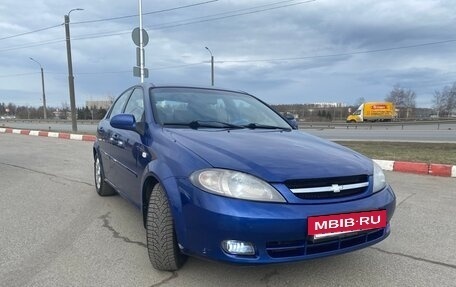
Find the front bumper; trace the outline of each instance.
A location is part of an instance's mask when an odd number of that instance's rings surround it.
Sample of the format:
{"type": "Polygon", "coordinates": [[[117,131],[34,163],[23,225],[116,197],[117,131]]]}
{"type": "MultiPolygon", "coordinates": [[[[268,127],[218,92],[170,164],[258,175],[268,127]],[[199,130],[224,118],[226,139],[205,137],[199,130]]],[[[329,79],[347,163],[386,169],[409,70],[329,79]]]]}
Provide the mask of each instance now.
{"type": "Polygon", "coordinates": [[[383,190],[367,197],[350,201],[326,204],[265,203],[228,198],[207,193],[197,189],[186,180],[179,180],[177,186],[180,194],[181,206],[175,215],[177,233],[180,246],[183,253],[213,260],[239,264],[260,264],[298,261],[344,253],[363,248],[381,241],[390,234],[390,220],[394,213],[396,199],[392,189],[388,186],[383,190]],[[307,234],[307,217],[312,216],[376,210],[386,209],[388,224],[386,228],[371,230],[348,237],[338,237],[319,242],[313,242],[307,234]],[[252,243],[255,248],[255,254],[250,256],[231,255],[225,252],[221,246],[222,240],[238,240],[252,243]]]}

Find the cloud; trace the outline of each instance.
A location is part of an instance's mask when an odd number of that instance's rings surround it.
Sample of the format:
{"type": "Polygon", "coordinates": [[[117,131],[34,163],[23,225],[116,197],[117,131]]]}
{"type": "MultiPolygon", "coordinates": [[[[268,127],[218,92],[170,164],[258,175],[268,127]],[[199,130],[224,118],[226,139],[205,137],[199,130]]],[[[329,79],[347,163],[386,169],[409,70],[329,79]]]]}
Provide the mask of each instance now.
{"type": "MultiPolygon", "coordinates": [[[[272,103],[294,103],[330,101],[352,103],[361,96],[369,100],[382,100],[397,82],[416,91],[418,103],[429,106],[434,91],[456,80],[455,73],[456,42],[380,52],[367,52],[375,50],[456,39],[453,32],[456,21],[456,7],[453,1],[386,0],[382,1],[355,0],[351,1],[322,0],[265,11],[258,10],[292,4],[304,1],[221,1],[183,9],[143,16],[151,40],[146,47],[146,65],[150,72],[152,82],[206,85],[210,83],[210,55],[204,47],[210,47],[216,62],[215,84],[226,88],[241,89],[255,94],[272,103]],[[274,5],[264,6],[274,2],[284,2],[274,5]],[[245,12],[252,12],[246,15],[234,16],[245,12]],[[218,17],[227,17],[222,19],[207,21],[218,17]],[[273,61],[293,58],[301,59],[273,61]]],[[[42,1],[28,0],[26,10],[20,1],[4,0],[0,5],[0,38],[63,23],[63,15],[73,8],[85,8],[71,13],[72,52],[77,105],[84,105],[85,100],[119,94],[130,85],[139,82],[132,75],[132,69],[136,62],[136,48],[131,39],[130,31],[138,25],[138,18],[133,17],[101,22],[81,23],[90,20],[137,14],[137,1],[96,1],[80,0],[69,3],[55,0],[42,1]],[[107,33],[119,34],[106,37],[99,37],[107,33]]],[[[8,100],[40,105],[39,67],[27,58],[32,57],[43,63],[49,105],[58,106],[69,99],[64,26],[13,38],[0,40],[0,102],[8,100]],[[21,76],[6,77],[15,74],[28,74],[21,76]]],[[[196,3],[195,0],[143,2],[143,11],[147,12],[196,3]]]]}

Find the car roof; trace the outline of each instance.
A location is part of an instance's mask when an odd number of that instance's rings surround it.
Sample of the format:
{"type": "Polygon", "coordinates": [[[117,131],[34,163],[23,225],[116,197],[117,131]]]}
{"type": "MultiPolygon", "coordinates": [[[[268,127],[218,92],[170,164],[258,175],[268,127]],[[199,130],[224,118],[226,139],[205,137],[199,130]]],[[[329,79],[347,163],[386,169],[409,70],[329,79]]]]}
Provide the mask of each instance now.
{"type": "Polygon", "coordinates": [[[181,84],[169,83],[159,84],[147,82],[148,83],[144,83],[140,84],[145,88],[147,89],[154,88],[167,88],[171,87],[176,88],[192,88],[205,89],[209,89],[227,91],[241,93],[246,94],[250,94],[242,90],[237,90],[216,86],[207,86],[201,85],[181,84]]]}

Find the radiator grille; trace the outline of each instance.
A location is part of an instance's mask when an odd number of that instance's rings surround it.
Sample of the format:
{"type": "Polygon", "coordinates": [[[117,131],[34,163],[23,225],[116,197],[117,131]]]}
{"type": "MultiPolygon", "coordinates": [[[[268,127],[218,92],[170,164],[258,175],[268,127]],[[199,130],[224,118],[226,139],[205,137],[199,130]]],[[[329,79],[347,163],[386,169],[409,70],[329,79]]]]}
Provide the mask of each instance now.
{"type": "Polygon", "coordinates": [[[363,232],[350,236],[341,237],[328,239],[326,240],[314,242],[310,238],[307,240],[281,241],[267,242],[266,246],[266,250],[269,256],[273,258],[279,258],[301,256],[310,255],[334,251],[352,247],[372,241],[382,237],[385,233],[385,228],[380,229],[376,229],[363,232]]]}
{"type": "Polygon", "coordinates": [[[319,199],[343,197],[357,194],[365,192],[368,188],[369,184],[369,177],[366,175],[356,175],[358,176],[338,177],[328,178],[310,179],[290,180],[285,182],[285,185],[298,197],[302,199],[319,199]]]}

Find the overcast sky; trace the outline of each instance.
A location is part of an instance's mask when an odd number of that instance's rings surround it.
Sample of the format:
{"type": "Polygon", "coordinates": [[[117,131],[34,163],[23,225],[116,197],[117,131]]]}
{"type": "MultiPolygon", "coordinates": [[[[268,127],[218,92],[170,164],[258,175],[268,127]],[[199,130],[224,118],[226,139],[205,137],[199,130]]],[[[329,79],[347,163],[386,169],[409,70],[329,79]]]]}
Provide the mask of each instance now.
{"type": "MultiPolygon", "coordinates": [[[[416,91],[418,107],[431,107],[434,91],[456,82],[456,4],[454,0],[420,0],[362,1],[319,0],[313,1],[171,0],[163,1],[143,0],[144,26],[151,38],[145,50],[150,82],[210,85],[210,55],[205,46],[209,47],[215,58],[215,86],[248,91],[271,104],[288,103],[340,102],[353,105],[361,96],[368,100],[383,100],[395,84],[416,91]],[[190,7],[172,10],[184,6],[190,7]],[[154,13],[148,12],[171,10],[154,13]]],[[[132,69],[136,64],[135,46],[131,39],[131,30],[139,25],[139,17],[122,17],[138,14],[138,1],[86,0],[63,1],[59,0],[1,0],[0,5],[0,102],[34,106],[42,105],[41,81],[39,66],[29,56],[40,62],[44,69],[47,105],[58,107],[69,102],[67,62],[63,18],[71,9],[80,8],[85,10],[71,12],[71,41],[77,106],[84,106],[87,99],[95,100],[117,95],[140,80],[133,76],[132,69]],[[22,35],[21,34],[53,26],[57,27],[22,35]],[[91,22],[107,18],[120,18],[105,21],[91,22]]]]}

